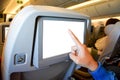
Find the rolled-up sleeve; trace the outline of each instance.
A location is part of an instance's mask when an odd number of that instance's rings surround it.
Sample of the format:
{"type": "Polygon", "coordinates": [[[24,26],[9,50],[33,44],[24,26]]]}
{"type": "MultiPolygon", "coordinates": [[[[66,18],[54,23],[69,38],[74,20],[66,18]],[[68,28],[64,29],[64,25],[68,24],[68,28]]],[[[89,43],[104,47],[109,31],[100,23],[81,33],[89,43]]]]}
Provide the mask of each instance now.
{"type": "Polygon", "coordinates": [[[89,72],[93,77],[95,80],[117,80],[117,79],[114,72],[110,71],[108,71],[102,66],[100,62],[97,64],[99,64],[98,68],[94,71],[90,71],[89,69],[89,72]]]}

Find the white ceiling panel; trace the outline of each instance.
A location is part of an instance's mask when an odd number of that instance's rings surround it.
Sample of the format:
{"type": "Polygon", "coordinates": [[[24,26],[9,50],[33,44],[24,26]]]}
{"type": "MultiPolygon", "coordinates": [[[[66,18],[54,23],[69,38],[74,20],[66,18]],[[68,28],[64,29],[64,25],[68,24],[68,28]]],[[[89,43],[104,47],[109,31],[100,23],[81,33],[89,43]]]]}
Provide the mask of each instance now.
{"type": "Polygon", "coordinates": [[[86,15],[94,17],[95,16],[99,15],[99,14],[96,10],[95,6],[89,6],[89,8],[84,8],[76,10],[80,13],[86,14],[86,15]]]}
{"type": "Polygon", "coordinates": [[[99,13],[99,15],[107,15],[111,14],[120,13],[120,0],[113,0],[111,1],[110,1],[106,3],[100,4],[102,5],[97,5],[96,8],[99,13]]]}
{"type": "Polygon", "coordinates": [[[109,16],[120,15],[120,0],[109,0],[103,3],[93,5],[82,8],[79,8],[75,10],[79,12],[85,14],[91,17],[91,18],[95,18],[100,17],[109,16]]]}
{"type": "Polygon", "coordinates": [[[44,5],[55,6],[66,7],[77,4],[88,0],[30,0],[31,4],[44,5]]]}

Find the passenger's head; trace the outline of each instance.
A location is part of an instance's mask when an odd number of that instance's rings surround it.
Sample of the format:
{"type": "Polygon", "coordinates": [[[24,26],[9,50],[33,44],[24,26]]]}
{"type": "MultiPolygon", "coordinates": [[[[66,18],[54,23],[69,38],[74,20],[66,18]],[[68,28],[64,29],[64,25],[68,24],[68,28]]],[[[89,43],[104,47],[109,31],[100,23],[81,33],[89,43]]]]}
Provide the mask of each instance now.
{"type": "Polygon", "coordinates": [[[116,24],[119,20],[120,22],[120,20],[115,18],[111,18],[107,20],[105,26],[106,26],[104,30],[105,34],[108,35],[113,29],[114,28],[114,24],[116,24]]]}
{"type": "Polygon", "coordinates": [[[111,18],[109,19],[108,19],[105,25],[106,26],[111,25],[109,24],[114,24],[120,20],[115,18],[111,18]]]}

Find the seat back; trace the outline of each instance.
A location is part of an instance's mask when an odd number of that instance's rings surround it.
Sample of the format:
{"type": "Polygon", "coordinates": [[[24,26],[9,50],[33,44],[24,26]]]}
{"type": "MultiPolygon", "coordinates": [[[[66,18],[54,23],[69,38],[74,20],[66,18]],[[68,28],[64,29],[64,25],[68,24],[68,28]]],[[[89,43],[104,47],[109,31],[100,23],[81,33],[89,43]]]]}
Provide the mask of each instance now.
{"type": "MultiPolygon", "coordinates": [[[[58,55],[56,55],[45,58],[44,59],[43,52],[43,23],[45,20],[45,24],[51,20],[50,22],[55,20],[56,21],[63,20],[63,22],[66,20],[72,22],[74,18],[76,20],[74,21],[80,20],[80,22],[84,22],[81,20],[84,20],[85,26],[86,27],[85,29],[86,31],[83,31],[85,35],[90,31],[87,31],[87,29],[89,29],[90,21],[89,17],[85,16],[67,9],[54,7],[46,6],[31,5],[24,8],[15,16],[10,25],[10,29],[7,37],[5,41],[2,58],[2,62],[1,66],[2,72],[2,76],[3,80],[63,80],[64,76],[72,61],[69,58],[69,53],[61,54],[57,54],[54,50],[54,53],[58,55]]],[[[57,40],[61,40],[59,37],[57,40]]],[[[53,46],[51,42],[51,46],[49,47],[53,46]]],[[[52,27],[52,26],[48,24],[48,25],[52,27]]],[[[57,26],[55,27],[59,29],[57,26]]],[[[51,39],[51,36],[47,36],[50,37],[51,39]]],[[[52,40],[47,39],[50,41],[52,40]]],[[[77,28],[75,27],[74,27],[75,29],[77,28]]],[[[65,45],[64,42],[63,45],[65,45]]]]}
{"type": "Polygon", "coordinates": [[[120,48],[119,50],[120,44],[120,22],[117,22],[114,26],[114,27],[110,33],[108,35],[108,41],[106,42],[108,42],[105,49],[104,49],[103,53],[100,57],[98,61],[102,62],[100,63],[105,63],[103,62],[107,59],[105,58],[109,58],[112,57],[119,53],[120,48]]]}

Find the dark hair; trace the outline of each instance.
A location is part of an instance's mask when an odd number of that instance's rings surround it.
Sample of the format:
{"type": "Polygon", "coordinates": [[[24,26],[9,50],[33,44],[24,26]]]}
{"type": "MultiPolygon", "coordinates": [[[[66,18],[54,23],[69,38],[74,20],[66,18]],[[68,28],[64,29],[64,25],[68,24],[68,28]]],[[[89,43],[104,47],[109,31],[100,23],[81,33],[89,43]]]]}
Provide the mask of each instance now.
{"type": "Polygon", "coordinates": [[[9,22],[13,21],[12,20],[12,18],[9,18],[9,22]]]}
{"type": "Polygon", "coordinates": [[[115,18],[111,18],[109,19],[108,19],[105,25],[106,26],[110,24],[114,24],[120,20],[115,18]]]}

